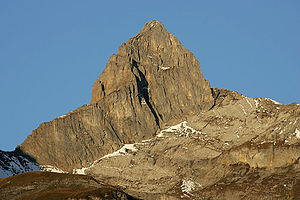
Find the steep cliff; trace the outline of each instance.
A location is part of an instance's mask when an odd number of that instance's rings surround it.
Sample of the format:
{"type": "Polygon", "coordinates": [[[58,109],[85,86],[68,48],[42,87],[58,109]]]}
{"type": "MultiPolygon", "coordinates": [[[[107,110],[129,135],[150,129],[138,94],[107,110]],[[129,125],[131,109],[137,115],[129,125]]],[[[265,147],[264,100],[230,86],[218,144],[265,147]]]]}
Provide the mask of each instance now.
{"type": "Polygon", "coordinates": [[[20,148],[25,152],[35,158],[39,164],[56,166],[64,170],[70,171],[75,168],[85,167],[95,160],[106,154],[110,153],[121,147],[125,143],[132,143],[152,137],[168,122],[178,122],[188,117],[207,110],[212,107],[214,102],[209,83],[203,77],[199,63],[190,51],[186,50],[172,34],[168,33],[162,24],[157,21],[149,21],[138,34],[119,47],[117,55],[111,56],[104,71],[94,83],[91,103],[63,116],[41,125],[24,141],[20,148]]]}

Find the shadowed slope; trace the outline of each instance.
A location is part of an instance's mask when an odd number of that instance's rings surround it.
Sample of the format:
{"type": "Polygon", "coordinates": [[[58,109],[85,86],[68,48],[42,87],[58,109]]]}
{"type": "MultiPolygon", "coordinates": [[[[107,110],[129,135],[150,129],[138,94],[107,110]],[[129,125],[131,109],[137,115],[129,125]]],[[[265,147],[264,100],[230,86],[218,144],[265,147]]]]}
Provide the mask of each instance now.
{"type": "Polygon", "coordinates": [[[53,200],[70,199],[94,199],[123,200],[133,200],[136,199],[119,190],[110,186],[106,186],[91,177],[87,176],[78,175],[62,174],[46,172],[30,172],[3,179],[0,179],[0,199],[4,200],[23,199],[38,200],[49,199],[53,200]]]}

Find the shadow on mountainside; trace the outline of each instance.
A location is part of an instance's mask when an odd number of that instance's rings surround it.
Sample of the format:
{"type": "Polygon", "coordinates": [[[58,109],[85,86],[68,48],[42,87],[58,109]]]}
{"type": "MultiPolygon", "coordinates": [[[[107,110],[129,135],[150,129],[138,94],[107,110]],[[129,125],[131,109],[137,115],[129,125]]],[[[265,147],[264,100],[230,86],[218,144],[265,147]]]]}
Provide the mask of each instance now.
{"type": "Polygon", "coordinates": [[[138,63],[134,60],[132,60],[131,72],[133,73],[136,79],[137,84],[138,88],[138,92],[139,102],[142,103],[143,99],[149,108],[155,119],[156,124],[159,128],[160,127],[160,123],[158,115],[155,110],[151,104],[149,100],[148,86],[148,82],[145,77],[145,76],[140,70],[138,66],[138,63]],[[135,74],[134,72],[134,69],[136,69],[138,73],[139,74],[135,74]]]}
{"type": "Polygon", "coordinates": [[[0,199],[4,200],[17,199],[26,199],[37,200],[50,199],[54,200],[63,199],[101,199],[120,200],[118,199],[127,200],[133,200],[137,199],[116,188],[106,185],[104,185],[90,176],[69,174],[63,174],[47,172],[29,172],[2,179],[0,179],[0,199]]]}
{"type": "Polygon", "coordinates": [[[30,171],[39,171],[39,165],[34,157],[31,156],[26,153],[18,146],[14,151],[4,151],[0,150],[0,169],[3,168],[0,172],[4,173],[1,175],[0,173],[0,177],[4,177],[12,175],[14,175],[30,171]]]}
{"type": "Polygon", "coordinates": [[[20,147],[21,146],[17,146],[13,152],[17,155],[22,156],[33,162],[38,164],[35,158],[28,154],[23,151],[20,147]]]}

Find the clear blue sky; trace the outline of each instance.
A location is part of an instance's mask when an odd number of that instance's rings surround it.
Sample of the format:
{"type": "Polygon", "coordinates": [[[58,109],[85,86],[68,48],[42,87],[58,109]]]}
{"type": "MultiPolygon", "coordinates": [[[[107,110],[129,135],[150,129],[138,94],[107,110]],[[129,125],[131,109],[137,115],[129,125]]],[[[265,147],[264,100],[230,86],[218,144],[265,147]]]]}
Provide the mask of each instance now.
{"type": "Polygon", "coordinates": [[[237,91],[249,97],[268,97],[285,104],[300,101],[300,0],[252,0],[247,1],[235,0],[222,0],[168,1],[160,0],[140,1],[60,0],[53,1],[29,0],[0,0],[0,103],[1,107],[0,116],[0,150],[12,150],[26,138],[40,123],[51,120],[89,102],[91,98],[92,85],[104,68],[109,57],[116,52],[118,47],[129,38],[135,36],[145,23],[153,19],[161,21],[168,31],[172,33],[199,59],[204,76],[208,79],[213,87],[225,88],[237,91]]]}

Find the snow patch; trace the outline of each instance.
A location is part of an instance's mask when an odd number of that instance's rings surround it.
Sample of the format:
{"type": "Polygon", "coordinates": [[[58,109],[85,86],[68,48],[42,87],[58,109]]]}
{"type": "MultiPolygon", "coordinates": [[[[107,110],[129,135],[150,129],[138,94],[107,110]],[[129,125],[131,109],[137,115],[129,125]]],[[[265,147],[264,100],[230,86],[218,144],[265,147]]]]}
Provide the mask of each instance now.
{"type": "Polygon", "coordinates": [[[230,145],[229,142],[224,142],[224,145],[230,145]]]}
{"type": "Polygon", "coordinates": [[[247,113],[244,108],[243,105],[240,104],[241,107],[245,115],[247,115],[247,113]]]}
{"type": "Polygon", "coordinates": [[[154,22],[150,24],[151,27],[155,27],[155,23],[154,22]]]}
{"type": "Polygon", "coordinates": [[[195,188],[195,183],[191,180],[183,180],[181,187],[182,192],[188,193],[192,192],[195,188]]]}
{"type": "Polygon", "coordinates": [[[159,68],[163,70],[167,70],[171,68],[169,67],[159,66],[159,68]]]}
{"type": "Polygon", "coordinates": [[[299,140],[300,138],[300,131],[296,128],[294,133],[299,140]]]}
{"type": "MultiPolygon", "coordinates": [[[[40,167],[42,171],[50,172],[59,173],[63,173],[68,174],[69,172],[64,171],[54,166],[48,165],[41,165],[40,167]]],[[[80,169],[73,169],[72,174],[80,174],[85,175],[85,170],[89,168],[82,168],[80,169]]]]}
{"type": "Polygon", "coordinates": [[[128,155],[127,151],[128,152],[130,149],[132,152],[136,152],[138,150],[134,145],[136,144],[125,144],[122,148],[110,154],[108,154],[104,156],[101,158],[100,159],[100,160],[103,159],[111,157],[124,155],[128,155]]]}
{"type": "Polygon", "coordinates": [[[89,169],[87,168],[83,168],[79,169],[73,169],[72,174],[80,174],[85,175],[85,170],[89,169]]]}
{"type": "Polygon", "coordinates": [[[54,166],[48,165],[40,165],[41,170],[44,171],[48,172],[61,173],[69,173],[67,172],[66,172],[54,166]]]}
{"type": "Polygon", "coordinates": [[[268,100],[269,100],[275,104],[280,105],[282,104],[274,100],[269,98],[264,98],[268,100]]]}
{"type": "Polygon", "coordinates": [[[187,193],[191,195],[191,192],[195,190],[197,186],[198,187],[203,187],[200,184],[195,182],[190,179],[185,180],[187,179],[183,180],[182,182],[181,189],[183,193],[187,193]]]}
{"type": "Polygon", "coordinates": [[[160,132],[157,136],[158,137],[164,137],[165,134],[163,133],[174,133],[179,136],[185,136],[187,137],[192,134],[201,134],[201,131],[198,131],[187,125],[189,123],[185,121],[170,127],[161,131],[160,132]]]}
{"type": "Polygon", "coordinates": [[[159,137],[164,137],[164,132],[163,131],[159,131],[161,132],[156,136],[159,137]]]}
{"type": "Polygon", "coordinates": [[[152,137],[151,139],[143,140],[142,139],[142,143],[137,143],[139,144],[143,144],[148,143],[154,140],[153,139],[152,137]]]}
{"type": "Polygon", "coordinates": [[[256,108],[258,108],[259,102],[259,101],[255,99],[254,102],[255,100],[255,104],[256,108]]]}
{"type": "Polygon", "coordinates": [[[248,98],[246,98],[247,103],[249,104],[251,108],[253,108],[252,104],[249,102],[248,98]]]}

